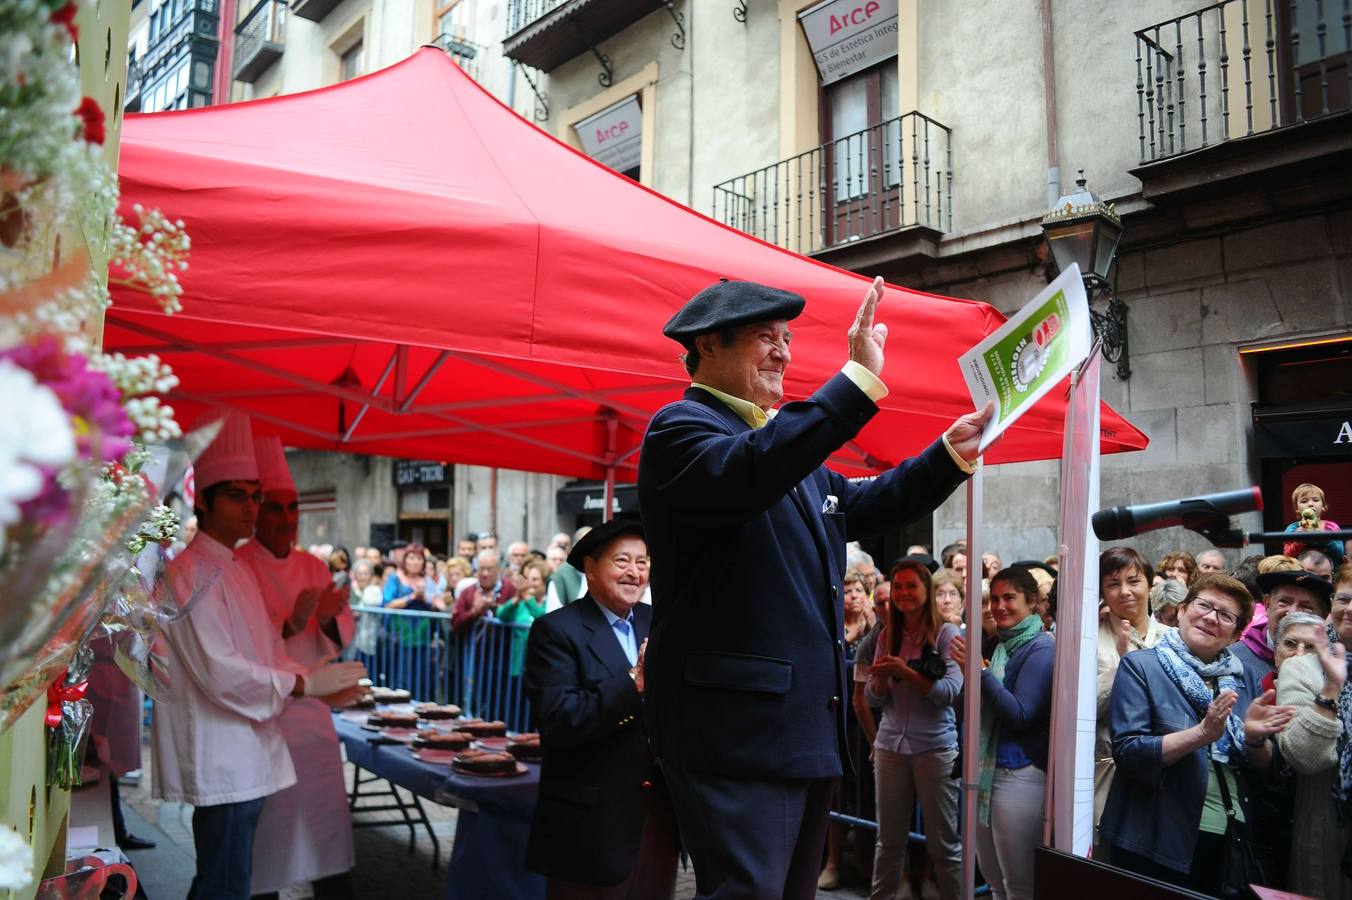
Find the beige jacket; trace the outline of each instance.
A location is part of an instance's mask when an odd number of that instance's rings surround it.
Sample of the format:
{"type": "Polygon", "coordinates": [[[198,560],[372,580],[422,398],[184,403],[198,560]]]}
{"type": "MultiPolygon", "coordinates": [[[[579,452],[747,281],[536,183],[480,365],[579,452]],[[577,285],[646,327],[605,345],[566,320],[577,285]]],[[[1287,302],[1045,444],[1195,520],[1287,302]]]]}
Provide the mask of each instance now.
{"type": "MultiPolygon", "coordinates": [[[[1097,711],[1095,753],[1095,828],[1101,817],[1111,787],[1115,766],[1112,754],[1112,738],[1109,720],[1109,708],[1113,684],[1121,658],[1117,651],[1116,634],[1120,618],[1109,612],[1099,626],[1097,653],[1097,711]]],[[[1130,645],[1131,651],[1154,647],[1168,628],[1150,617],[1144,636],[1133,630],[1130,645]]]]}
{"type": "Polygon", "coordinates": [[[1299,774],[1312,775],[1334,767],[1338,761],[1336,745],[1342,729],[1339,718],[1326,716],[1313,705],[1313,699],[1324,687],[1323,669],[1317,657],[1312,654],[1287,659],[1282,665],[1277,678],[1277,704],[1294,706],[1295,714],[1289,726],[1275,737],[1284,760],[1299,774]]]}

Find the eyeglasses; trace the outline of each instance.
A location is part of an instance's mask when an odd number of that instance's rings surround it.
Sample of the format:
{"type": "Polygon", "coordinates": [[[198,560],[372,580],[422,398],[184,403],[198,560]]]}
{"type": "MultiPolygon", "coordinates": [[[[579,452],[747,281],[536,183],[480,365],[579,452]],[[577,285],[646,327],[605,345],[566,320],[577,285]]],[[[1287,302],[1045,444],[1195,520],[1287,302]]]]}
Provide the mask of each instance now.
{"type": "Polygon", "coordinates": [[[1311,641],[1303,641],[1293,637],[1282,638],[1281,647],[1287,654],[1296,654],[1302,646],[1309,653],[1316,653],[1317,649],[1316,644],[1311,641]]]}
{"type": "Polygon", "coordinates": [[[240,488],[227,488],[220,491],[220,495],[233,503],[240,504],[251,500],[254,504],[261,505],[264,499],[264,495],[261,490],[248,491],[240,488]]]}
{"type": "Polygon", "coordinates": [[[641,556],[636,558],[628,556],[627,554],[619,554],[611,558],[611,562],[618,569],[623,570],[627,569],[631,566],[635,566],[640,571],[647,571],[651,564],[649,556],[641,556]]]}
{"type": "Polygon", "coordinates": [[[1213,613],[1221,624],[1227,627],[1234,627],[1240,618],[1235,613],[1220,608],[1205,600],[1197,599],[1192,602],[1193,606],[1203,618],[1213,613]]]}

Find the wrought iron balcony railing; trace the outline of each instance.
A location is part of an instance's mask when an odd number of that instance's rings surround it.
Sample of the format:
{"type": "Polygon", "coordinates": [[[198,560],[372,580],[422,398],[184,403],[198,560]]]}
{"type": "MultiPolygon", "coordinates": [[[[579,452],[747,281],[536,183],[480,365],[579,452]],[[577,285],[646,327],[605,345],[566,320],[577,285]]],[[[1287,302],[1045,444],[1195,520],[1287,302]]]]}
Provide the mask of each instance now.
{"type": "Polygon", "coordinates": [[[1349,63],[1349,49],[1352,45],[1352,0],[1221,0],[1201,9],[1135,32],[1140,156],[1142,163],[1164,159],[1238,138],[1297,124],[1329,114],[1347,111],[1352,93],[1352,67],[1349,63]]]}
{"type": "Polygon", "coordinates": [[[855,241],[919,226],[942,232],[952,229],[952,167],[950,129],[919,112],[912,112],[715,186],[712,217],[744,232],[799,253],[810,254],[855,241]]]}
{"type": "Polygon", "coordinates": [[[128,62],[128,67],[123,101],[124,107],[124,112],[139,112],[141,107],[142,72],[140,60],[132,56],[128,62]]]}
{"type": "Polygon", "coordinates": [[[676,0],[508,0],[503,54],[508,58],[546,72],[583,53],[592,53],[601,70],[599,77],[603,86],[609,86],[612,78],[611,59],[600,48],[600,44],[651,13],[665,7],[672,19],[671,44],[681,50],[685,45],[684,13],[677,9],[676,0]]]}
{"type": "Polygon", "coordinates": [[[442,49],[474,80],[480,81],[480,63],[487,48],[474,42],[444,32],[432,42],[442,49]]]}
{"type": "Polygon", "coordinates": [[[283,54],[285,42],[285,30],[287,7],[285,0],[260,0],[236,29],[237,38],[235,48],[234,79],[252,84],[283,54]]]}

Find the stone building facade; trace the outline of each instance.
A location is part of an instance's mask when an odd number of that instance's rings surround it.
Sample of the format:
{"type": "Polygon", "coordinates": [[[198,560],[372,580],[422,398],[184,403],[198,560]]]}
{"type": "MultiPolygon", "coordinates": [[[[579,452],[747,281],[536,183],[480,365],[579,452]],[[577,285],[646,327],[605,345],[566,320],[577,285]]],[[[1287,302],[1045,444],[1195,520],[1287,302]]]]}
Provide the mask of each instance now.
{"type": "MultiPolygon", "coordinates": [[[[222,1],[221,20],[236,22],[233,54],[264,14],[276,25],[270,63],[234,59],[232,100],[309,89],[396,62],[423,44],[437,41],[501,101],[565,142],[693,209],[771,242],[842,267],[940,294],[986,300],[1008,314],[1052,277],[1039,221],[1083,169],[1091,190],[1122,214],[1124,233],[1112,282],[1127,307],[1129,379],[1105,365],[1104,397],[1150,437],[1149,449],[1103,460],[1102,504],[1151,502],[1260,484],[1269,508],[1243,518],[1248,530],[1285,524],[1293,480],[1318,481],[1329,493],[1332,518],[1352,516],[1352,436],[1337,440],[1352,411],[1352,211],[1352,122],[1347,31],[1329,3],[1176,0],[1104,5],[1055,0],[977,0],[960,4],[886,0],[295,0],[222,1]]],[[[331,528],[360,544],[373,526],[395,523],[405,536],[443,513],[447,533],[489,528],[536,543],[581,521],[553,477],[455,467],[441,490],[395,490],[390,463],[319,459],[308,453],[296,463],[306,491],[336,491],[331,528]],[[350,487],[354,471],[381,486],[350,487]]],[[[987,545],[1009,560],[1055,552],[1059,462],[993,466],[986,481],[987,545]]],[[[955,495],[926,526],[874,546],[886,558],[917,536],[943,545],[964,531],[964,498],[955,495]]],[[[1136,543],[1153,557],[1173,547],[1201,550],[1202,538],[1174,529],[1141,537],[1136,543]]],[[[908,335],[895,334],[888,359],[904,365],[908,335]]]]}

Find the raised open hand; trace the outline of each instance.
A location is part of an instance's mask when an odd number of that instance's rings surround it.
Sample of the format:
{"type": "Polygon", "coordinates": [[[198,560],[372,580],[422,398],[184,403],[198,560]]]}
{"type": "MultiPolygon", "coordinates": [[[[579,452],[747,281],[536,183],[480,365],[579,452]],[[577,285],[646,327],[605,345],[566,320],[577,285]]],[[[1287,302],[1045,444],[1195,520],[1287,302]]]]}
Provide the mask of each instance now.
{"type": "Polygon", "coordinates": [[[1294,714],[1294,707],[1276,705],[1276,691],[1270,689],[1250,704],[1244,720],[1245,739],[1247,743],[1254,744],[1280,732],[1289,724],[1294,714]]]}
{"type": "Polygon", "coordinates": [[[884,347],[888,332],[887,324],[874,324],[875,314],[884,291],[884,280],[880,276],[875,278],[864,298],[855,319],[848,332],[849,358],[862,365],[875,375],[881,377],[884,363],[884,347]]]}
{"type": "Polygon", "coordinates": [[[317,610],[322,590],[318,588],[304,588],[298,594],[291,614],[287,621],[290,626],[292,633],[298,633],[304,629],[317,610]]]}
{"type": "Polygon", "coordinates": [[[332,584],[318,594],[315,614],[322,624],[332,620],[348,606],[349,590],[344,586],[332,584]]]}
{"type": "Polygon", "coordinates": [[[1346,650],[1341,643],[1329,644],[1326,633],[1320,632],[1316,640],[1316,652],[1324,673],[1325,681],[1325,693],[1337,696],[1346,682],[1347,670],[1346,650]]]}

